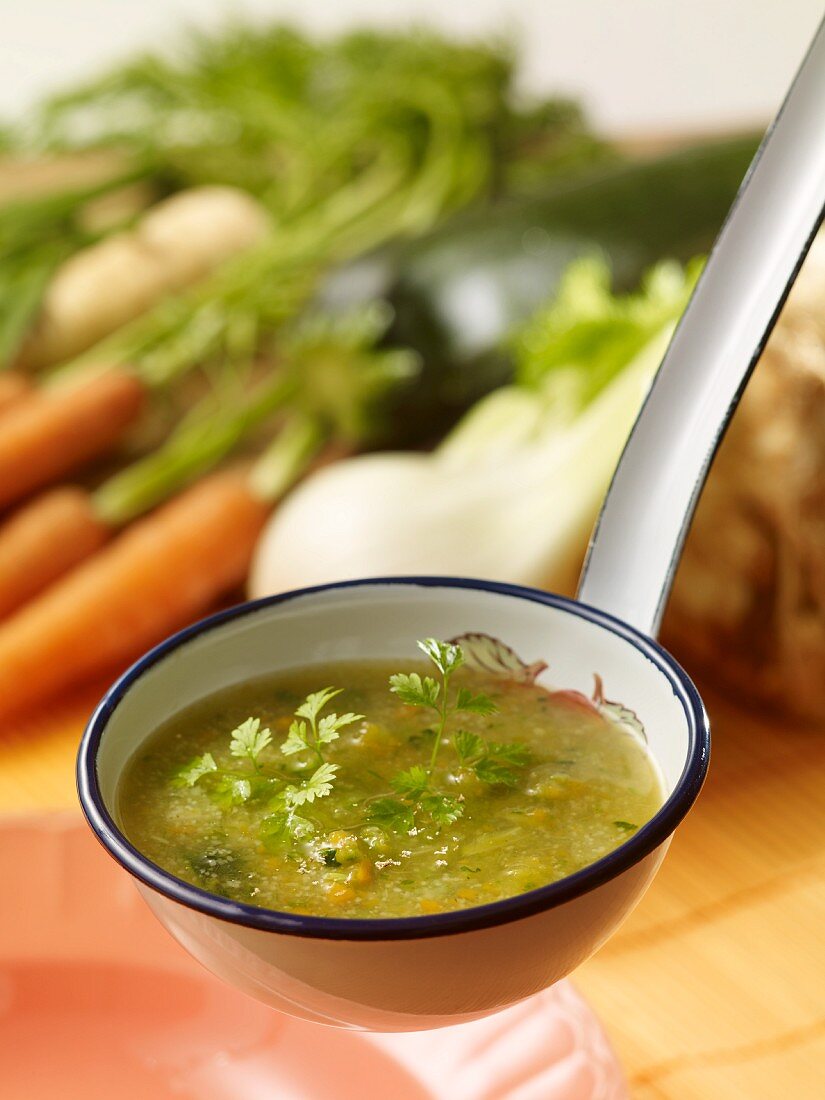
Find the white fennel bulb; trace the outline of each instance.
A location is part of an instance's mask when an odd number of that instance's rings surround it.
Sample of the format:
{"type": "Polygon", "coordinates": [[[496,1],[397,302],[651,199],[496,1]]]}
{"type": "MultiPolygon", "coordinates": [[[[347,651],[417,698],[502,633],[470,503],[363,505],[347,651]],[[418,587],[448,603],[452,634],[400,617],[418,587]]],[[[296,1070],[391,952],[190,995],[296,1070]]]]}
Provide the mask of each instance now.
{"type": "Polygon", "coordinates": [[[580,412],[565,422],[555,401],[543,420],[535,416],[535,403],[522,411],[521,396],[508,389],[485,399],[433,454],[381,453],[344,460],[310,476],[276,511],[261,536],[250,575],[250,594],[255,597],[305,586],[366,576],[401,574],[440,574],[482,577],[569,590],[597,511],[644,396],[672,332],[668,324],[580,412]]]}

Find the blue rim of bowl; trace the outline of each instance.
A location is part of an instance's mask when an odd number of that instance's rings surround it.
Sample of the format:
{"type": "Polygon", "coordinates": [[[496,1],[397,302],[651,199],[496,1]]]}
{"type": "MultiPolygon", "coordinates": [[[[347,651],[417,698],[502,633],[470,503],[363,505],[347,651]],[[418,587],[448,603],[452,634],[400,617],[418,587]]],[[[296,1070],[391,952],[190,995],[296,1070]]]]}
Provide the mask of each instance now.
{"type": "Polygon", "coordinates": [[[204,619],[175,634],[146,653],[115,682],[98,705],[84,732],[77,757],[77,786],[83,813],[100,842],[127,871],[148,887],[182,905],[221,920],[264,931],[321,939],[366,941],[415,939],[462,933],[508,923],[566,903],[606,883],[646,857],[668,839],[696,800],[707,773],[710,749],[710,725],[699,693],[683,669],[657,642],[617,618],[594,607],[561,596],[518,585],[466,578],[435,576],[394,576],[367,578],[308,587],[236,605],[204,619]],[[122,833],[106,808],[99,786],[96,765],[97,752],[109,720],[127,691],[147,670],[193,638],[220,625],[296,599],[327,591],[394,585],[472,589],[535,602],[573,614],[616,634],[646,656],[667,678],[686,715],[690,746],[681,776],[660,810],[617,849],[577,872],[537,889],[480,906],[423,916],[366,919],[314,917],[243,904],[210,893],[173,876],[141,854],[122,833]]]}

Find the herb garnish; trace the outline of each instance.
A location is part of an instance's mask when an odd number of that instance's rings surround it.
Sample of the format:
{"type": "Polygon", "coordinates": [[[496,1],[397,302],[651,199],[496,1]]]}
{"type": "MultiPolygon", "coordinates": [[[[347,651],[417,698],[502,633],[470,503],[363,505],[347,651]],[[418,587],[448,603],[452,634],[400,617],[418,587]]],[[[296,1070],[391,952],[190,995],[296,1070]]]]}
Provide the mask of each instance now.
{"type": "Polygon", "coordinates": [[[270,796],[268,807],[272,812],[263,819],[260,832],[265,843],[284,837],[299,839],[311,836],[316,830],[313,822],[298,813],[298,809],[331,794],[339,766],[324,759],[326,746],[339,737],[340,730],[364,717],[353,713],[320,715],[324,708],[342,689],[325,688],[308,696],[297,709],[286,738],[280,747],[280,753],[289,757],[301,753],[309,754],[318,765],[307,778],[300,780],[300,763],[293,773],[285,774],[270,767],[265,770],[260,756],[272,743],[272,732],[255,717],[248,718],[230,733],[230,755],[251,762],[252,772],[242,773],[219,767],[210,752],[197,757],[177,773],[173,781],[177,786],[194,786],[206,778],[205,788],[210,797],[223,809],[244,803],[255,795],[270,796]]]}
{"type": "MultiPolygon", "coordinates": [[[[338,739],[343,729],[364,718],[362,714],[322,712],[343,689],[327,687],[309,694],[296,709],[285,739],[279,746],[280,754],[289,760],[287,773],[277,770],[266,758],[273,745],[273,733],[256,717],[249,717],[230,733],[230,754],[248,767],[242,771],[219,766],[210,752],[196,758],[178,772],[172,781],[179,786],[202,785],[211,799],[224,810],[254,799],[266,799],[266,813],[260,825],[260,837],[267,848],[314,837],[319,830],[306,811],[316,800],[331,796],[340,766],[327,758],[329,746],[338,739]]],[[[446,793],[437,779],[436,768],[443,745],[450,739],[460,773],[471,773],[484,784],[512,787],[518,783],[517,769],[528,763],[529,754],[523,745],[494,742],[466,730],[449,731],[448,725],[459,714],[492,715],[498,708],[489,696],[460,687],[450,692],[451,677],[465,662],[460,645],[429,638],[417,642],[436,670],[439,677],[400,672],[390,677],[390,689],[404,704],[433,711],[436,720],[419,742],[426,752],[426,761],[399,772],[388,781],[392,794],[375,798],[362,807],[363,827],[370,825],[407,833],[429,824],[439,830],[458,820],[464,813],[463,796],[446,793]]],[[[316,857],[329,868],[340,865],[339,852],[327,843],[316,851],[316,857]]]]}
{"type": "MultiPolygon", "coordinates": [[[[449,719],[460,712],[488,716],[497,711],[497,706],[489,696],[460,687],[451,700],[449,690],[451,676],[464,664],[464,653],[458,644],[428,638],[417,642],[418,647],[426,654],[440,675],[440,679],[413,673],[397,673],[390,677],[390,689],[401,701],[410,706],[433,710],[438,715],[428,765],[417,765],[396,775],[389,783],[400,798],[382,798],[372,805],[369,819],[401,831],[409,831],[416,826],[416,815],[423,815],[439,827],[451,824],[464,814],[460,799],[439,791],[433,783],[433,773],[449,719]]],[[[525,765],[530,757],[522,745],[506,745],[487,741],[479,735],[460,730],[454,735],[453,744],[461,767],[471,768],[479,779],[490,784],[516,785],[517,777],[513,768],[525,765]]]]}

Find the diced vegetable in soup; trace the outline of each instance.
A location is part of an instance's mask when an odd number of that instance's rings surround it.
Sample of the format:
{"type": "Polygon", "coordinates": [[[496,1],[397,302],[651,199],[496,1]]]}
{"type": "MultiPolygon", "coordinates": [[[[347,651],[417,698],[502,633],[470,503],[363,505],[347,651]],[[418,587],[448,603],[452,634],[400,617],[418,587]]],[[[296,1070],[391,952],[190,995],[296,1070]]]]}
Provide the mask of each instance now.
{"type": "Polygon", "coordinates": [[[208,891],[257,906],[323,916],[381,918],[427,914],[484,904],[537,888],[579,870],[617,847],[656,812],[663,800],[658,774],[641,737],[628,725],[614,719],[615,705],[590,701],[575,692],[552,692],[532,682],[540,665],[513,679],[472,668],[461,646],[429,640],[420,644],[431,664],[371,662],[315,666],[245,683],[219,692],[177,714],[147,740],[127,767],[119,793],[119,813],[124,833],[150,859],[174,875],[208,891]]]}

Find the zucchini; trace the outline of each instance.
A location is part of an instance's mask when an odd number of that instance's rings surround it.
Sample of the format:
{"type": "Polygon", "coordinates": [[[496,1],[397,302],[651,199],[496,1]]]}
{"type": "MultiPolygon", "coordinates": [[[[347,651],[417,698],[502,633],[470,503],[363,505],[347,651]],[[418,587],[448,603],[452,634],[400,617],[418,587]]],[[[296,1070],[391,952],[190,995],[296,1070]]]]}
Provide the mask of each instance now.
{"type": "Polygon", "coordinates": [[[649,265],[668,256],[683,261],[709,249],[733,200],[759,141],[748,136],[694,146],[655,159],[609,165],[554,185],[546,194],[502,201],[461,215],[425,236],[372,255],[337,273],[326,289],[326,299],[349,305],[370,298],[383,298],[392,307],[394,319],[386,337],[389,344],[417,349],[422,359],[422,373],[414,386],[401,394],[393,425],[393,439],[425,430],[431,436],[445,429],[466,407],[512,376],[505,344],[507,334],[554,294],[561,274],[574,258],[598,248],[608,257],[618,292],[633,289],[649,265]]]}

